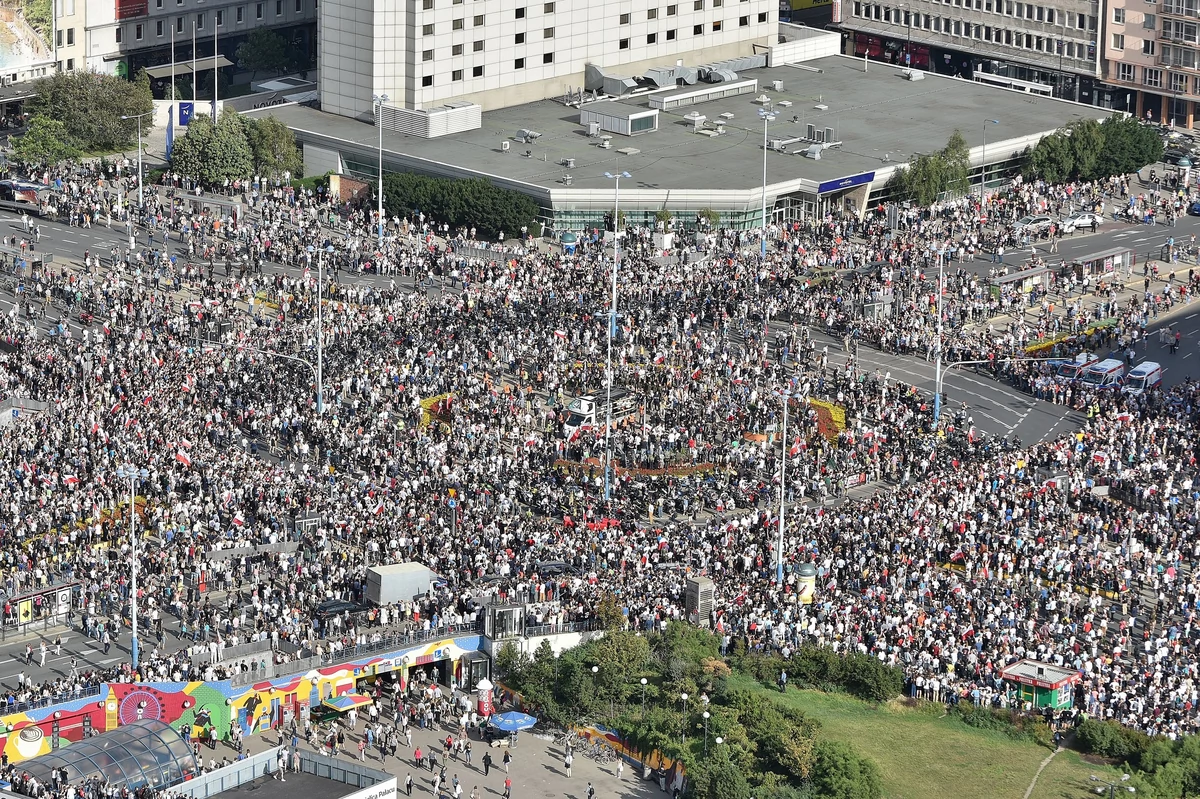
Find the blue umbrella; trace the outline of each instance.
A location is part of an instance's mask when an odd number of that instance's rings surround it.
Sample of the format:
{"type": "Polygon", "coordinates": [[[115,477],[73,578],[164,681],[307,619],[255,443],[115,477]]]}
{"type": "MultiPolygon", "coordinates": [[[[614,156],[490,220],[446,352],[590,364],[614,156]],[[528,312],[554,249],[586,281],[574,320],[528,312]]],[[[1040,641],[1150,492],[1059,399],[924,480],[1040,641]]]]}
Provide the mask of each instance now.
{"type": "Polygon", "coordinates": [[[526,713],[513,711],[497,714],[492,716],[489,721],[490,725],[504,732],[512,732],[529,729],[536,725],[538,720],[534,717],[526,713]]]}

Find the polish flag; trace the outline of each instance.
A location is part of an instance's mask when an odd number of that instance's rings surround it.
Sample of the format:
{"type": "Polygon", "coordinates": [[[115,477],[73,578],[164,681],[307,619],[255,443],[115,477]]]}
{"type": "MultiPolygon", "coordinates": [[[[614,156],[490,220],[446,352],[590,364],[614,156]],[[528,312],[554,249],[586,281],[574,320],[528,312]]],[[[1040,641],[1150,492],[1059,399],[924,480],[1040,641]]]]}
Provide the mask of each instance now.
{"type": "Polygon", "coordinates": [[[380,515],[384,510],[385,505],[383,500],[381,498],[374,509],[374,515],[380,515]]]}
{"type": "Polygon", "coordinates": [[[112,416],[113,415],[117,414],[120,408],[120,403],[119,401],[112,407],[111,412],[112,416]]]}
{"type": "Polygon", "coordinates": [[[184,449],[192,449],[192,444],[189,440],[185,439],[181,439],[179,442],[179,446],[184,449]]]}
{"type": "Polygon", "coordinates": [[[75,485],[79,483],[79,478],[75,475],[68,475],[63,478],[63,482],[68,485],[75,485]]]}
{"type": "Polygon", "coordinates": [[[91,434],[94,435],[97,433],[100,428],[99,422],[94,422],[91,430],[91,434]]]}
{"type": "Polygon", "coordinates": [[[697,380],[701,377],[702,371],[700,368],[696,368],[691,374],[691,379],[697,380]]]}
{"type": "Polygon", "coordinates": [[[238,512],[235,516],[233,520],[233,524],[239,527],[244,526],[245,523],[244,518],[241,512],[238,512]]]}
{"type": "Polygon", "coordinates": [[[143,406],[146,407],[152,402],[152,395],[148,395],[143,401],[143,406]]]}
{"type": "Polygon", "coordinates": [[[103,331],[106,336],[111,334],[110,326],[106,321],[102,327],[103,331]]]}
{"type": "Polygon", "coordinates": [[[183,464],[187,467],[190,467],[192,463],[190,456],[182,450],[178,450],[175,457],[177,461],[183,464]]]}
{"type": "Polygon", "coordinates": [[[665,362],[665,357],[662,355],[658,355],[654,360],[655,365],[660,365],[665,362]]]}
{"type": "Polygon", "coordinates": [[[233,494],[232,490],[226,490],[222,496],[224,506],[228,506],[232,503],[233,499],[233,494]]]}
{"type": "Polygon", "coordinates": [[[555,332],[555,336],[561,339],[567,339],[567,334],[564,330],[556,329],[555,332]]]}

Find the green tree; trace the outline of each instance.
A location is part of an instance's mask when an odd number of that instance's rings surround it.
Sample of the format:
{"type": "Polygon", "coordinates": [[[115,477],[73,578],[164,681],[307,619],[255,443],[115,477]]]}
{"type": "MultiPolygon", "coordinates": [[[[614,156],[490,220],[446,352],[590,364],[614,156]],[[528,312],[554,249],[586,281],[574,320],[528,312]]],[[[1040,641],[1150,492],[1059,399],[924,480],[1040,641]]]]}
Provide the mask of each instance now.
{"type": "Polygon", "coordinates": [[[1134,118],[1113,114],[1099,126],[1104,138],[1104,146],[1097,155],[1094,175],[1098,178],[1131,173],[1160,160],[1164,151],[1162,141],[1154,128],[1141,124],[1134,118]]]}
{"type": "Polygon", "coordinates": [[[743,771],[730,759],[729,748],[725,746],[718,746],[710,754],[697,776],[698,785],[694,795],[706,799],[750,799],[750,786],[743,771]]]}
{"type": "Polygon", "coordinates": [[[944,177],[944,182],[942,190],[957,195],[964,195],[970,191],[970,149],[962,133],[956,128],[939,154],[944,177]]]}
{"type": "Polygon", "coordinates": [[[35,96],[26,102],[31,116],[43,114],[64,124],[68,139],[72,145],[85,152],[124,150],[134,145],[137,137],[138,115],[147,114],[141,118],[143,135],[153,126],[153,101],[148,82],[131,82],[116,76],[87,71],[73,71],[54,74],[36,81],[32,88],[35,96]]]}
{"type": "Polygon", "coordinates": [[[284,70],[292,58],[287,42],[276,32],[263,28],[259,28],[254,30],[236,50],[235,56],[241,68],[251,70],[253,79],[260,70],[276,72],[284,70]]]}
{"type": "Polygon", "coordinates": [[[270,177],[281,176],[286,172],[295,177],[300,176],[303,164],[301,154],[292,131],[283,123],[273,116],[257,118],[244,118],[247,134],[253,157],[253,167],[256,174],[270,177]]]}
{"type": "Polygon", "coordinates": [[[601,599],[597,606],[596,613],[602,628],[607,631],[621,630],[625,628],[626,618],[623,607],[612,593],[606,593],[601,599]]]}
{"type": "Polygon", "coordinates": [[[176,136],[170,161],[172,170],[183,176],[195,179],[201,179],[205,169],[205,159],[214,135],[214,127],[209,115],[195,115],[191,119],[185,136],[176,136]]]}
{"type": "Polygon", "coordinates": [[[232,107],[224,112],[213,130],[213,134],[204,153],[204,161],[201,178],[207,185],[214,186],[222,184],[226,180],[234,180],[249,177],[253,170],[253,159],[242,118],[232,107]]]}
{"type": "Polygon", "coordinates": [[[498,187],[483,179],[460,180],[437,178],[409,173],[385,174],[384,185],[385,214],[414,214],[419,211],[436,220],[448,223],[451,227],[474,226],[483,237],[493,238],[503,231],[506,237],[517,235],[521,227],[534,225],[539,211],[537,204],[528,196],[518,192],[498,187]]]}
{"type": "Polygon", "coordinates": [[[882,783],[878,768],[873,762],[859,755],[845,742],[834,740],[820,739],[815,746],[816,760],[811,781],[818,796],[827,799],[879,799],[882,795],[882,783]]]}
{"type": "Polygon", "coordinates": [[[1080,119],[1068,126],[1068,144],[1073,164],[1072,176],[1085,180],[1090,180],[1096,177],[1096,167],[1098,156],[1104,147],[1104,135],[1100,123],[1093,119],[1080,119]]]}
{"type": "Polygon", "coordinates": [[[1065,181],[1076,172],[1076,162],[1068,137],[1059,132],[1057,132],[1043,137],[1030,151],[1026,160],[1024,172],[1028,178],[1038,178],[1053,183],[1060,183],[1065,181]]]}
{"type": "Polygon", "coordinates": [[[29,164],[52,164],[78,156],[80,151],[71,144],[64,124],[43,114],[39,114],[31,120],[28,128],[25,133],[16,139],[13,145],[13,152],[16,159],[29,164]]]}

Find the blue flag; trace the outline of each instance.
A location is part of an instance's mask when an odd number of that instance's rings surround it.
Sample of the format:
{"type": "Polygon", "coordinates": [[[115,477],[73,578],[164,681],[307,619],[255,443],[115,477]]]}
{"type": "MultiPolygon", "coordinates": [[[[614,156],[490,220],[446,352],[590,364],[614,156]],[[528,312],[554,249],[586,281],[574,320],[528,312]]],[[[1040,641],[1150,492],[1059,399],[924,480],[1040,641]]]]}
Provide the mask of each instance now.
{"type": "Polygon", "coordinates": [[[189,124],[193,114],[194,106],[193,102],[181,102],[179,105],[179,124],[185,126],[189,124]]]}
{"type": "Polygon", "coordinates": [[[172,157],[174,133],[174,114],[172,113],[168,115],[168,123],[166,131],[166,147],[165,151],[168,162],[172,157]]]}

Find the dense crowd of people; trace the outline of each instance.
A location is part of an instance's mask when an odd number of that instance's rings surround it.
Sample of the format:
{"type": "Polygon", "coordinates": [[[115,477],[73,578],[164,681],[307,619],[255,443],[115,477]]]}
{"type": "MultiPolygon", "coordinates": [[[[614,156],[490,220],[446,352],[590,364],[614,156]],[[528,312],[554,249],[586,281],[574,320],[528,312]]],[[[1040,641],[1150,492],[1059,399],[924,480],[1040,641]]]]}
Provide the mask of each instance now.
{"type": "Polygon", "coordinates": [[[791,649],[805,642],[868,652],[905,668],[916,688],[987,702],[1010,702],[997,670],[1023,656],[1080,670],[1079,706],[1149,731],[1175,735],[1195,729],[1196,494],[1192,437],[1197,383],[1131,398],[1054,381],[1048,366],[1008,358],[1072,332],[1054,351],[1147,348],[1157,314],[1200,289],[1195,273],[1151,276],[1131,299],[1119,285],[1142,276],[1055,271],[1052,286],[1026,294],[998,292],[968,262],[1004,252],[991,277],[1052,258],[1053,240],[1032,240],[1014,223],[1030,213],[1110,212],[1134,200],[1173,207],[1174,196],[1137,192],[1134,176],[1065,187],[1018,181],[1003,192],[904,212],[895,231],[881,212],[771,227],[764,259],[755,233],[715,230],[667,258],[651,249],[652,231],[632,229],[620,272],[620,318],[613,347],[614,383],[637,396],[637,412],[621,417],[611,433],[612,473],[600,424],[565,435],[573,396],[604,392],[611,252],[586,235],[576,255],[538,245],[526,236],[485,246],[473,230],[453,231],[422,214],[386,220],[382,248],[372,213],[257,179],[248,182],[238,203],[207,203],[168,176],[140,213],[125,211],[119,177],[88,169],[39,175],[56,188],[49,203],[71,224],[111,226],[129,241],[77,264],[21,267],[28,288],[14,312],[0,318],[0,398],[42,399],[50,406],[0,429],[0,459],[9,487],[0,514],[2,580],[10,597],[52,582],[78,583],[75,623],[104,644],[126,636],[134,561],[146,640],[140,672],[99,675],[118,679],[217,679],[249,665],[224,662],[226,646],[268,640],[276,662],[314,651],[334,655],[389,630],[427,633],[475,623],[478,607],[497,595],[530,602],[530,617],[550,626],[591,619],[598,599],[616,592],[634,628],[650,629],[682,616],[685,577],[702,570],[718,583],[714,627],[753,646],[791,649]],[[860,347],[932,360],[940,344],[947,360],[991,360],[983,371],[1028,393],[1087,411],[1085,426],[1025,449],[975,433],[966,407],[935,424],[929,393],[859,364],[860,347]],[[422,594],[367,614],[322,614],[329,598],[362,599],[368,565],[418,560],[442,577],[422,594]],[[787,455],[786,516],[783,584],[776,583],[780,458],[787,455]],[[811,561],[820,572],[814,604],[797,603],[797,567],[811,561]],[[137,548],[129,536],[127,464],[135,469],[137,548]],[[41,314],[91,320],[85,328],[36,326],[41,314]],[[790,431],[780,447],[782,392],[791,396],[790,431]],[[179,618],[177,640],[161,624],[167,615],[179,618]],[[832,505],[849,487],[862,496],[832,505]]]}

